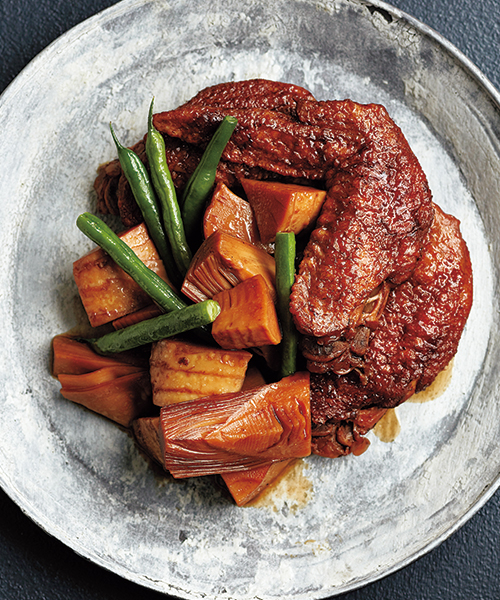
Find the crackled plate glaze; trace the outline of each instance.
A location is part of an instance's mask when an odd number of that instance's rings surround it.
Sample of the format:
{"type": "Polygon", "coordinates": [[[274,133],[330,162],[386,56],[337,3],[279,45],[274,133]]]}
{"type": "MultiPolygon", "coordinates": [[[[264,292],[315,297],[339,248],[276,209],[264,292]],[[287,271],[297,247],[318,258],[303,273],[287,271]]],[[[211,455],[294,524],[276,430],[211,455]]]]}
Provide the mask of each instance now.
{"type": "Polygon", "coordinates": [[[0,356],[0,482],[7,493],[38,525],[93,562],[144,586],[184,598],[233,599],[317,599],[354,589],[408,564],[456,530],[498,487],[500,463],[499,337],[497,284],[499,267],[500,118],[497,91],[452,46],[425,27],[384,3],[355,0],[312,1],[258,0],[126,0],[70,30],[33,61],[0,98],[0,203],[0,318],[2,325],[0,356]],[[107,125],[111,119],[124,142],[133,143],[144,135],[149,104],[154,94],[156,110],[173,108],[210,83],[254,77],[265,77],[306,86],[320,99],[348,98],[384,104],[403,130],[427,174],[436,202],[461,220],[475,270],[474,306],[453,367],[451,382],[439,398],[424,404],[407,403],[397,410],[402,432],[393,443],[383,443],[371,434],[372,446],[362,457],[330,460],[313,457],[300,463],[282,484],[255,506],[236,508],[214,478],[175,482],[151,469],[125,431],[63,398],[49,372],[50,338],[75,326],[81,317],[71,263],[92,246],[74,226],[78,213],[96,209],[92,186],[97,165],[116,156],[107,125]]]}

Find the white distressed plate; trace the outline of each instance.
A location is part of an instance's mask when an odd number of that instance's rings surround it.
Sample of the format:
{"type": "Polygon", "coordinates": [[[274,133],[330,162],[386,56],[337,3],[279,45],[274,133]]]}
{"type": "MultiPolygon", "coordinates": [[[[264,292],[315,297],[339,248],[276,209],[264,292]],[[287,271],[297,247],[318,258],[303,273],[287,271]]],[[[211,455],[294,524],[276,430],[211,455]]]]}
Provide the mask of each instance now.
{"type": "Polygon", "coordinates": [[[185,598],[289,599],[321,598],[350,590],[400,568],[439,543],[468,519],[498,488],[500,462],[499,338],[497,281],[499,266],[500,119],[497,94],[481,74],[448,43],[403,14],[378,1],[194,0],[126,0],[69,31],[29,65],[0,98],[0,205],[0,323],[0,483],[13,500],[44,529],[93,562],[139,584],[185,598]],[[406,404],[397,411],[403,428],[395,442],[386,445],[373,436],[371,449],[362,456],[331,461],[314,457],[305,461],[288,483],[256,507],[237,508],[211,478],[175,483],[152,472],[126,433],[105,420],[61,398],[48,369],[51,336],[75,326],[76,291],[71,274],[72,262],[91,246],[74,225],[78,213],[96,208],[92,188],[97,164],[116,156],[107,125],[112,119],[121,138],[130,144],[144,135],[150,98],[155,95],[157,111],[176,106],[210,83],[260,76],[305,85],[320,99],[346,98],[383,103],[403,130],[428,175],[436,203],[459,218],[472,255],[475,278],[475,303],[455,362],[451,384],[440,398],[425,404],[406,404]]]}

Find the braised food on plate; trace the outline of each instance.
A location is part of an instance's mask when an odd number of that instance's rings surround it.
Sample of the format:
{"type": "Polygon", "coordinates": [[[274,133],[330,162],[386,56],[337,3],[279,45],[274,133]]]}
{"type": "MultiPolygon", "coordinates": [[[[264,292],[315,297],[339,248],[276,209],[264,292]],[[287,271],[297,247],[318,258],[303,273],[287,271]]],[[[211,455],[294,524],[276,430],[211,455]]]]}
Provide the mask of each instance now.
{"type": "Polygon", "coordinates": [[[220,474],[237,505],[245,505],[280,476],[292,461],[312,453],[331,458],[364,452],[370,444],[366,435],[386,413],[429,385],[454,357],[472,305],[472,267],[458,221],[435,204],[424,173],[402,132],[383,106],[343,100],[317,101],[309,91],[291,84],[258,79],[212,85],[175,110],[150,114],[145,137],[130,148],[123,147],[111,127],[119,158],[99,166],[95,184],[98,213],[117,215],[123,225],[115,233],[99,217],[85,213],[76,224],[99,247],[74,263],[75,282],[94,333],[84,337],[62,333],[53,340],[53,374],[60,380],[62,395],[131,429],[140,447],[175,478],[220,474]]]}

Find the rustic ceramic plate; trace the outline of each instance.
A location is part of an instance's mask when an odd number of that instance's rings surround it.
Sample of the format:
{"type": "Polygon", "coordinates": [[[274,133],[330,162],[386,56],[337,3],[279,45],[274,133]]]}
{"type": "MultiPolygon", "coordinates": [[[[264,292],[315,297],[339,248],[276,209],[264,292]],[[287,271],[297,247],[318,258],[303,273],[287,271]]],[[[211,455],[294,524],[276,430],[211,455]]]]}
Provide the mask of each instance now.
{"type": "Polygon", "coordinates": [[[321,598],[356,588],[404,566],[439,543],[468,519],[498,488],[500,463],[499,338],[498,280],[500,227],[500,121],[498,95],[481,74],[448,43],[414,20],[382,3],[357,0],[252,0],[126,0],[69,31],[33,61],[0,98],[0,205],[0,323],[0,483],[8,494],[41,527],[90,560],[141,585],[185,598],[284,599],[321,598]],[[78,302],[71,272],[73,261],[92,246],[74,226],[78,213],[96,208],[92,188],[96,165],[116,156],[107,125],[112,119],[121,138],[131,144],[144,135],[148,106],[154,94],[158,111],[176,106],[210,83],[258,76],[305,85],[320,99],[347,98],[384,104],[406,135],[426,171],[436,202],[459,218],[472,255],[475,277],[475,303],[454,365],[451,382],[442,396],[424,404],[407,403],[397,411],[402,431],[393,443],[384,443],[372,435],[371,449],[359,458],[305,460],[282,485],[255,507],[237,508],[212,478],[175,483],[151,470],[127,434],[109,422],[61,398],[48,369],[50,337],[77,324],[78,302]]]}

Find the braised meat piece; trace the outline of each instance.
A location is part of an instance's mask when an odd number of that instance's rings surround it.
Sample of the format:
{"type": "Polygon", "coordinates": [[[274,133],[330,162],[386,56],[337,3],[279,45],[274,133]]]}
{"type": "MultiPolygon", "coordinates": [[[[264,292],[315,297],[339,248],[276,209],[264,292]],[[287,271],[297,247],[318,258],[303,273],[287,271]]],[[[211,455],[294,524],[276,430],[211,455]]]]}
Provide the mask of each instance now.
{"type": "Polygon", "coordinates": [[[290,178],[303,178],[309,180],[317,180],[324,179],[335,160],[354,154],[357,150],[356,141],[335,136],[335,132],[320,125],[310,125],[299,121],[290,114],[264,109],[225,108],[187,105],[172,111],[155,114],[153,121],[155,126],[161,133],[176,137],[190,144],[205,147],[226,115],[238,118],[238,123],[222,155],[224,161],[253,168],[259,168],[290,178]]]}
{"type": "Polygon", "coordinates": [[[401,131],[390,118],[385,109],[378,105],[360,105],[350,101],[319,103],[304,103],[299,109],[299,118],[332,133],[352,149],[345,155],[333,159],[327,178],[328,196],[306,249],[292,293],[291,308],[297,328],[305,335],[320,339],[319,343],[330,343],[334,340],[355,335],[354,330],[364,323],[365,305],[385,281],[395,284],[405,280],[412,272],[421,254],[424,240],[433,217],[431,196],[425,175],[401,131]]]}
{"type": "Polygon", "coordinates": [[[316,100],[309,91],[301,87],[281,82],[276,82],[263,79],[251,79],[237,82],[227,82],[208,87],[202,90],[183,106],[207,106],[225,108],[239,108],[250,109],[255,108],[271,110],[291,114],[296,114],[297,103],[302,100],[316,100]]]}
{"type": "Polygon", "coordinates": [[[362,410],[373,407],[390,408],[402,403],[414,393],[422,390],[434,380],[437,374],[445,368],[457,351],[459,341],[472,305],[472,268],[467,247],[460,233],[459,222],[436,206],[434,220],[429,232],[423,255],[411,277],[390,292],[385,309],[381,315],[377,329],[371,333],[364,355],[354,357],[355,366],[344,375],[339,376],[332,372],[311,375],[311,416],[321,442],[316,449],[318,453],[330,456],[338,443],[337,434],[340,426],[350,422],[355,424],[362,410]]]}
{"type": "MultiPolygon", "coordinates": [[[[284,118],[296,115],[298,101],[315,99],[306,89],[294,85],[258,79],[244,81],[220,84],[204,89],[182,107],[162,114],[167,115],[181,114],[182,111],[198,113],[199,108],[203,112],[205,106],[211,106],[220,111],[226,109],[250,110],[255,108],[264,109],[272,113],[283,113],[284,118]]],[[[117,159],[100,166],[94,185],[97,197],[97,208],[100,213],[119,215],[124,225],[130,227],[143,221],[117,159]]],[[[176,190],[180,193],[198,164],[208,139],[199,144],[192,144],[176,135],[170,135],[160,124],[166,147],[166,158],[176,190]]],[[[224,183],[233,190],[239,191],[241,179],[276,179],[299,183],[306,182],[302,177],[282,178],[279,173],[243,162],[233,162],[223,159],[218,166],[216,181],[224,183]]],[[[144,150],[144,139],[131,147],[148,166],[144,150]]],[[[211,136],[217,124],[213,122],[207,136],[211,136]]],[[[159,117],[155,115],[155,125],[158,126],[159,117]]]]}
{"type": "Polygon", "coordinates": [[[154,122],[158,130],[192,145],[205,147],[225,115],[238,118],[238,124],[223,154],[225,163],[266,170],[284,177],[325,181],[328,197],[306,250],[292,295],[291,308],[299,332],[329,342],[342,337],[362,323],[363,308],[370,297],[385,281],[397,284],[410,275],[422,251],[422,245],[433,217],[431,196],[425,175],[402,133],[382,106],[358,104],[349,100],[324,102],[300,99],[296,105],[296,115],[262,108],[247,108],[189,103],[177,109],[155,115],[154,122]]]}

